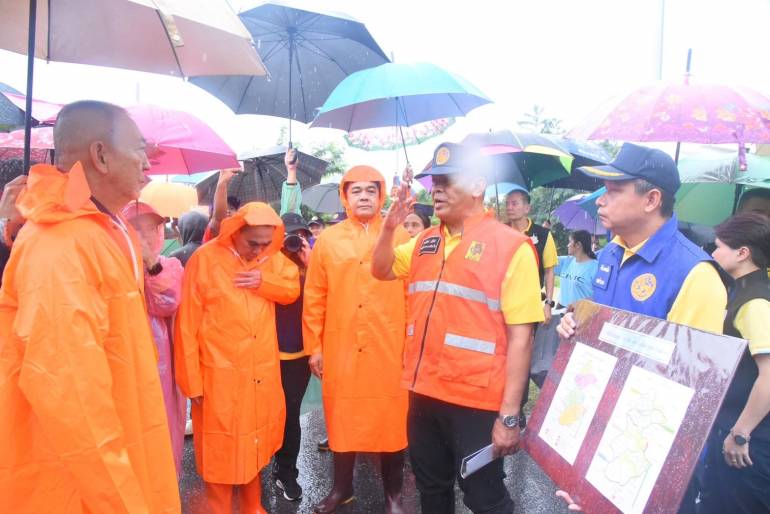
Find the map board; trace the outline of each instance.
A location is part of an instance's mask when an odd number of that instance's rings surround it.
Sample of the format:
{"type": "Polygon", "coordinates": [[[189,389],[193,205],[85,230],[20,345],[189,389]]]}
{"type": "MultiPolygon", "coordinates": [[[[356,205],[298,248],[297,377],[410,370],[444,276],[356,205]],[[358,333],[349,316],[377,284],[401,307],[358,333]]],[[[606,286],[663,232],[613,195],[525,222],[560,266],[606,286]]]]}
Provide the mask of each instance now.
{"type": "Polygon", "coordinates": [[[588,301],[580,301],[574,313],[579,327],[574,337],[561,343],[524,435],[524,447],[560,488],[570,493],[587,513],[622,512],[626,514],[676,512],[724,396],[747,343],[743,340],[701,331],[653,318],[601,306],[588,301]]]}

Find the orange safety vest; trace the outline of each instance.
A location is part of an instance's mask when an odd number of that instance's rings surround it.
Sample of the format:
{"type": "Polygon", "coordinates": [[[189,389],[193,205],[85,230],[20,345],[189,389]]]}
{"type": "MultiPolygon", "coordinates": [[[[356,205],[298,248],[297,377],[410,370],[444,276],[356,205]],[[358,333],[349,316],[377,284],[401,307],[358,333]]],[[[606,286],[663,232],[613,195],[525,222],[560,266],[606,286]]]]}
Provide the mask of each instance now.
{"type": "Polygon", "coordinates": [[[496,411],[500,408],[506,379],[507,334],[501,306],[501,284],[515,252],[529,238],[496,221],[490,214],[466,221],[461,241],[445,261],[443,227],[433,227],[419,235],[412,257],[408,288],[408,320],[402,385],[414,392],[454,404],[473,408],[496,411]]]}

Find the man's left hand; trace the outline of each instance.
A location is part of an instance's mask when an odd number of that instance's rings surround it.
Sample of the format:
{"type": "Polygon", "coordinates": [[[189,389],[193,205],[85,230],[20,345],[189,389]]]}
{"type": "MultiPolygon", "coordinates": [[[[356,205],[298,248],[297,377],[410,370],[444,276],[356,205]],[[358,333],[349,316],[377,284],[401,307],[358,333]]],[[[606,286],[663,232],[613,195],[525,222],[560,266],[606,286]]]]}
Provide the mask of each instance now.
{"type": "Polygon", "coordinates": [[[262,278],[261,271],[257,270],[244,272],[238,272],[234,278],[233,283],[236,288],[241,288],[256,289],[260,287],[262,282],[262,278]]]}
{"type": "Polygon", "coordinates": [[[736,468],[742,468],[752,466],[753,464],[749,456],[749,443],[742,445],[736,444],[732,434],[728,434],[723,443],[723,452],[725,461],[728,466],[736,468]]]}
{"type": "Polygon", "coordinates": [[[511,428],[506,428],[498,418],[493,425],[492,436],[493,454],[497,457],[514,454],[518,451],[521,435],[519,427],[511,428]]]}
{"type": "Polygon", "coordinates": [[[544,306],[544,320],[543,324],[546,325],[550,323],[552,316],[552,308],[550,305],[546,304],[544,306]]]}

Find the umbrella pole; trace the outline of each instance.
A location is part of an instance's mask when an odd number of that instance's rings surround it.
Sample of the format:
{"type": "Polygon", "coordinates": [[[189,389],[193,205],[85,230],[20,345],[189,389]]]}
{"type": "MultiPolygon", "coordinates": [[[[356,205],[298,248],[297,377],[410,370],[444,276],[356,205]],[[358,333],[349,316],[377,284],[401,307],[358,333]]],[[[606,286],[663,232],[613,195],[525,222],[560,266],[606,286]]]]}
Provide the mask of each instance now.
{"type": "Polygon", "coordinates": [[[25,105],[25,129],[24,144],[23,167],[23,173],[27,175],[30,163],[31,147],[32,97],[33,91],[34,65],[36,33],[36,12],[37,0],[29,0],[29,7],[28,49],[27,60],[27,83],[25,105]]]}
{"type": "Polygon", "coordinates": [[[293,67],[294,45],[294,34],[290,31],[289,42],[289,113],[288,144],[288,148],[292,148],[292,77],[293,67]]]}
{"type": "Polygon", "coordinates": [[[681,142],[677,142],[676,144],[674,160],[676,165],[678,165],[678,163],[680,152],[681,142]]]}

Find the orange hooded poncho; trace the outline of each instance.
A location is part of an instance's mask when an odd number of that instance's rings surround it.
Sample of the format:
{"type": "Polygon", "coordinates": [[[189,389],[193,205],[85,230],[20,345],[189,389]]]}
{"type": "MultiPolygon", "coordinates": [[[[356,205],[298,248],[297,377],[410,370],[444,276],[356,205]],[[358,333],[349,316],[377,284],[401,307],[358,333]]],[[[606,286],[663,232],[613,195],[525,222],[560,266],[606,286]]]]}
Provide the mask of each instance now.
{"type": "Polygon", "coordinates": [[[203,395],[202,405],[193,404],[192,412],[197,469],[205,481],[222,484],[243,484],[251,482],[282,444],[285,413],[275,321],[275,303],[289,304],[299,296],[299,272],[296,266],[279,251],[283,243],[284,229],[282,221],[268,204],[252,202],[242,206],[235,215],[223,221],[219,236],[196,250],[185,267],[182,298],[176,325],[175,363],[177,383],[186,396],[193,398],[203,395]],[[233,247],[232,236],[246,224],[275,226],[272,244],[250,262],[243,261],[233,247]],[[262,283],[258,289],[237,288],[232,283],[237,272],[261,270],[262,283]]]}
{"type": "Polygon", "coordinates": [[[90,199],[91,194],[80,163],[66,174],[49,165],[38,165],[31,169],[26,191],[17,203],[27,222],[15,241],[0,297],[0,512],[19,514],[62,513],[179,513],[180,501],[154,345],[144,303],[141,254],[132,230],[121,220],[100,211],[90,199]]]}
{"type": "MultiPolygon", "coordinates": [[[[345,174],[340,185],[340,195],[347,211],[348,219],[325,230],[315,243],[305,282],[303,312],[303,335],[306,352],[311,355],[320,352],[323,356],[322,393],[330,446],[334,452],[392,452],[404,449],[407,444],[406,431],[407,391],[400,386],[405,335],[405,293],[403,280],[378,281],[371,274],[371,255],[382,226],[382,218],[379,213],[385,201],[385,182],[379,171],[367,166],[355,166],[345,174]],[[380,186],[380,202],[375,217],[364,225],[358,220],[345,199],[345,184],[361,181],[377,182],[380,186]]],[[[400,227],[396,234],[396,245],[409,240],[409,234],[400,227]]]]}

